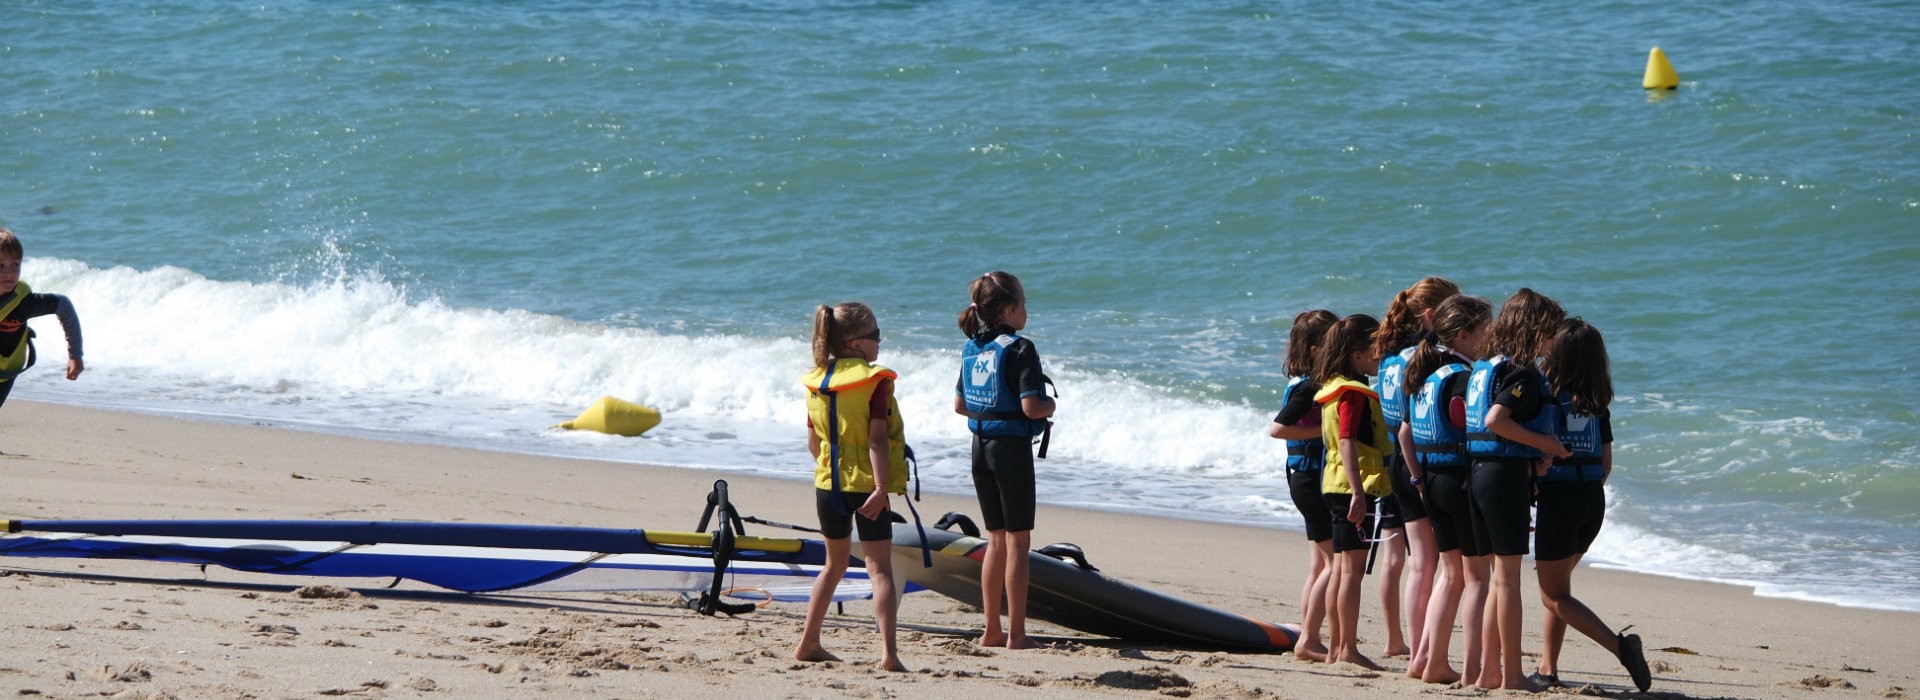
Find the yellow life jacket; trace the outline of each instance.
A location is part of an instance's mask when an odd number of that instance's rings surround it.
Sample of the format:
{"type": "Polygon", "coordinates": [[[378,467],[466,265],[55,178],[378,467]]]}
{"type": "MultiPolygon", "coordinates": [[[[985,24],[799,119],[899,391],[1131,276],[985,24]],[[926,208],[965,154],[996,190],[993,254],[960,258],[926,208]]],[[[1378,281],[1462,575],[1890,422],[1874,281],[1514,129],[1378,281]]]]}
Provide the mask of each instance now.
{"type": "MultiPolygon", "coordinates": [[[[19,341],[15,347],[7,349],[4,355],[0,355],[0,381],[7,381],[29,366],[32,351],[30,341],[33,332],[23,325],[19,341]]],[[[0,319],[4,319],[14,311],[31,293],[29,285],[24,282],[18,282],[12,295],[0,304],[0,319]]]]}
{"type": "MultiPolygon", "coordinates": [[[[802,378],[808,392],[807,405],[813,429],[822,443],[816,464],[816,487],[825,490],[835,489],[834,459],[838,460],[838,487],[841,492],[872,493],[875,489],[870,453],[870,399],[881,380],[898,378],[894,371],[858,358],[843,358],[835,361],[831,369],[815,368],[802,378]]],[[[904,495],[909,475],[903,425],[896,399],[890,395],[888,427],[888,492],[904,495]]]]}
{"type": "Polygon", "coordinates": [[[1353,441],[1364,493],[1374,496],[1385,496],[1392,492],[1391,480],[1385,469],[1385,451],[1389,445],[1384,414],[1379,396],[1365,384],[1337,375],[1315,394],[1315,401],[1321,405],[1323,439],[1326,444],[1326,465],[1322,473],[1322,493],[1352,494],[1339,451],[1339,405],[1341,397],[1348,392],[1358,392],[1368,398],[1372,430],[1367,438],[1353,441]]]}

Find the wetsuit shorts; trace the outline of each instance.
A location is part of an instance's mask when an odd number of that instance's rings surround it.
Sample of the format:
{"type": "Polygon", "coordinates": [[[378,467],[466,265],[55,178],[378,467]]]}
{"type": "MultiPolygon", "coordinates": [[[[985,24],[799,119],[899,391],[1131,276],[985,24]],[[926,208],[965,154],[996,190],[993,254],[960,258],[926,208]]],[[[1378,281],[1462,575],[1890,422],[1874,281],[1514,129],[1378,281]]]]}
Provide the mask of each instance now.
{"type": "Polygon", "coordinates": [[[1391,523],[1385,526],[1390,529],[1401,527],[1406,523],[1427,519],[1429,514],[1420,490],[1411,483],[1412,474],[1405,461],[1397,451],[1389,459],[1389,472],[1393,487],[1393,499],[1396,503],[1400,524],[1391,523]]]}
{"type": "Polygon", "coordinates": [[[892,540],[892,519],[874,520],[859,514],[857,510],[870,497],[871,493],[841,492],[841,505],[844,509],[835,507],[833,491],[826,489],[816,489],[816,508],[821,534],[825,539],[845,539],[852,534],[857,523],[859,539],[864,542],[892,540]]]}
{"type": "Polygon", "coordinates": [[[1375,520],[1373,514],[1380,499],[1364,496],[1367,501],[1367,514],[1358,527],[1346,519],[1352,496],[1347,494],[1323,493],[1323,499],[1331,514],[1329,521],[1332,532],[1333,549],[1336,553],[1368,549],[1374,530],[1375,520]]]}
{"type": "Polygon", "coordinates": [[[1307,539],[1311,542],[1326,542],[1333,536],[1332,517],[1321,491],[1322,476],[1320,471],[1305,471],[1289,470],[1288,481],[1291,498],[1305,525],[1307,539]]]}
{"type": "Polygon", "coordinates": [[[972,475],[981,510],[982,524],[988,531],[1004,530],[1013,532],[1030,531],[1034,528],[1036,505],[1036,477],[1031,438],[1026,436],[982,436],[974,434],[972,451],[972,475]]]}
{"type": "Polygon", "coordinates": [[[1600,531],[1605,515],[1605,496],[1602,481],[1565,481],[1538,483],[1535,559],[1541,561],[1554,561],[1585,553],[1600,531]]]}
{"type": "Polygon", "coordinates": [[[1473,505],[1473,529],[1476,542],[1483,551],[1495,555],[1526,555],[1529,550],[1532,458],[1480,458],[1472,464],[1468,491],[1473,505]]]}
{"type": "Polygon", "coordinates": [[[1468,495],[1468,469],[1464,467],[1438,468],[1428,467],[1424,481],[1426,489],[1425,499],[1429,507],[1429,518],[1435,537],[1437,551],[1444,552],[1460,549],[1463,556],[1481,556],[1488,553],[1481,550],[1473,536],[1472,527],[1471,504],[1468,495]]]}

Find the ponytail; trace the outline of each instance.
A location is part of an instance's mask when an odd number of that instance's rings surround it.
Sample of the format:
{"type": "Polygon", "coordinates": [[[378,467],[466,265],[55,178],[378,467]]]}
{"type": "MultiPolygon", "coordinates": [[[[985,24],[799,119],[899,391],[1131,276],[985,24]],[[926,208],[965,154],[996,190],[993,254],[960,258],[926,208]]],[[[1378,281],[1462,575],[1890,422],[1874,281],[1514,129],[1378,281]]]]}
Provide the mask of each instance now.
{"type": "Polygon", "coordinates": [[[1492,309],[1490,302],[1481,297],[1469,295],[1453,295],[1433,310],[1433,330],[1422,334],[1421,339],[1407,365],[1406,383],[1409,393],[1418,393],[1416,388],[1448,362],[1439,346],[1442,342],[1454,348],[1460,335],[1480,326],[1491,319],[1492,309]]]}
{"type": "Polygon", "coordinates": [[[1314,380],[1324,386],[1330,383],[1335,376],[1344,376],[1350,379],[1364,378],[1367,367],[1355,367],[1350,359],[1354,353],[1367,351],[1370,340],[1380,327],[1378,320],[1364,314],[1356,314],[1346,317],[1328,328],[1319,346],[1313,374],[1314,380]]]}
{"type": "Polygon", "coordinates": [[[1459,286],[1444,277],[1428,276],[1396,295],[1372,340],[1375,361],[1387,358],[1418,339],[1422,330],[1422,314],[1436,308],[1447,299],[1460,293],[1459,286]]]}
{"type": "Polygon", "coordinates": [[[849,341],[870,335],[878,330],[877,320],[869,306],[859,302],[847,302],[831,307],[822,304],[814,310],[811,350],[814,367],[827,368],[835,359],[851,355],[846,346],[849,341]]]}
{"type": "Polygon", "coordinates": [[[1006,314],[1012,307],[1025,301],[1024,289],[1018,278],[1004,271],[993,271],[974,279],[969,289],[971,303],[958,315],[958,328],[969,338],[990,326],[1003,322],[1006,314]]]}

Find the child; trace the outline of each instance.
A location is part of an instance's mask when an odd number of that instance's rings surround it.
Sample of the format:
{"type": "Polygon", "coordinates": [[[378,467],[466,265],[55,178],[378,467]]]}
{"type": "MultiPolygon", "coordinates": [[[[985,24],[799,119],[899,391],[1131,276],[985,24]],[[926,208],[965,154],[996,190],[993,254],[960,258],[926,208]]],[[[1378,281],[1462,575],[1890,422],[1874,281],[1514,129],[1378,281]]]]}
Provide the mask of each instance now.
{"type": "Polygon", "coordinates": [[[1374,361],[1368,342],[1380,325],[1372,317],[1357,313],[1329,327],[1320,346],[1320,354],[1313,376],[1322,386],[1314,397],[1322,411],[1322,438],[1328,446],[1321,488],[1332,516],[1334,558],[1328,592],[1328,606],[1332,619],[1327,662],[1347,662],[1375,671],[1384,669],[1358,651],[1357,633],[1360,591],[1370,531],[1369,497],[1386,497],[1393,491],[1384,463],[1389,444],[1378,395],[1362,382],[1374,361]]]}
{"type": "MultiPolygon", "coordinates": [[[[1025,633],[1029,573],[1028,558],[1037,500],[1032,440],[1048,432],[1056,402],[1046,395],[1047,378],[1032,342],[1015,334],[1028,324],[1024,290],[1018,278],[998,270],[975,279],[970,286],[971,304],[959,314],[958,326],[969,339],[964,346],[954,411],[967,417],[972,439],[972,474],[989,543],[982,566],[982,600],[986,623],[978,644],[1016,649],[1039,648],[1025,633]],[[999,617],[1003,591],[1009,624],[1003,635],[999,617]]],[[[1040,456],[1045,456],[1046,438],[1041,438],[1040,456]]]]}
{"type": "Polygon", "coordinates": [[[816,308],[812,344],[814,368],[802,379],[808,390],[809,450],[816,459],[816,509],[827,551],[826,564],[813,585],[801,641],[794,656],[801,661],[838,661],[837,657],[824,649],[820,640],[822,623],[834,592],[847,567],[851,546],[849,537],[857,525],[866,569],[872,584],[876,618],[883,641],[881,666],[890,671],[907,671],[898,656],[896,637],[897,596],[891,568],[891,535],[889,493],[905,494],[907,477],[903,424],[892,392],[896,373],[876,363],[881,338],[877,321],[867,305],[853,302],[816,308]]]}
{"type": "Polygon", "coordinates": [[[1430,313],[1432,332],[1413,349],[1406,366],[1406,384],[1413,396],[1407,420],[1401,424],[1399,444],[1404,452],[1412,452],[1410,483],[1422,491],[1428,510],[1434,546],[1439,558],[1439,573],[1426,608],[1426,620],[1407,675],[1432,683],[1450,684],[1462,678],[1448,663],[1448,648],[1457,613],[1465,602],[1466,672],[1477,679],[1481,649],[1481,626],[1489,562],[1473,543],[1468,516],[1467,487],[1469,462],[1464,440],[1466,378],[1492,320],[1492,306],[1479,296],[1456,295],[1443,302],[1430,313]]]}
{"type": "Polygon", "coordinates": [[[1321,434],[1321,417],[1313,398],[1320,388],[1312,375],[1319,344],[1327,329],[1339,320],[1330,310],[1318,309],[1299,313],[1293,321],[1283,368],[1290,378],[1282,399],[1284,405],[1267,431],[1272,438],[1287,440],[1287,472],[1290,495],[1304,522],[1309,547],[1310,572],[1303,585],[1301,601],[1303,634],[1292,650],[1296,657],[1324,662],[1327,649],[1319,634],[1326,613],[1325,596],[1331,574],[1333,517],[1322,494],[1321,483],[1326,451],[1321,434]]]}
{"type": "Polygon", "coordinates": [[[1558,436],[1572,456],[1554,460],[1552,467],[1537,478],[1536,569],[1545,611],[1543,648],[1534,680],[1548,686],[1560,686],[1556,665],[1569,624],[1612,652],[1627,670],[1640,692],[1649,690],[1652,678],[1638,635],[1616,634],[1571,592],[1571,579],[1575,568],[1601,528],[1605,509],[1604,483],[1611,473],[1611,432],[1609,405],[1613,394],[1604,339],[1597,329],[1578,317],[1563,321],[1541,367],[1553,392],[1558,436]]]}
{"type": "Polygon", "coordinates": [[[1431,313],[1445,300],[1460,293],[1458,286],[1443,277],[1429,276],[1396,295],[1381,326],[1373,338],[1373,351],[1378,362],[1377,383],[1390,442],[1394,443],[1387,456],[1387,467],[1393,481],[1394,496],[1383,501],[1380,531],[1388,534],[1381,544],[1385,570],[1380,582],[1380,592],[1387,629],[1386,656],[1410,655],[1409,674],[1414,676],[1426,657],[1420,651],[1427,600],[1430,594],[1438,555],[1421,490],[1417,486],[1418,475],[1397,439],[1404,422],[1410,385],[1405,380],[1405,365],[1419,339],[1432,331],[1431,313]],[[1408,638],[1401,637],[1401,610],[1407,614],[1408,638]],[[1413,568],[1402,589],[1401,572],[1410,559],[1413,568]],[[1393,540],[1399,533],[1407,536],[1405,546],[1393,540]]]}
{"type": "Polygon", "coordinates": [[[65,377],[74,381],[84,370],[81,328],[75,309],[67,297],[59,294],[35,293],[20,278],[24,255],[22,243],[10,229],[0,227],[0,405],[4,403],[14,387],[13,379],[35,363],[36,355],[32,342],[33,333],[26,325],[26,319],[51,314],[56,315],[67,338],[68,356],[65,377]]]}
{"type": "Polygon", "coordinates": [[[1524,287],[1505,302],[1491,327],[1482,358],[1473,365],[1466,400],[1468,450],[1472,458],[1469,486],[1473,527],[1479,549],[1494,556],[1487,607],[1483,619],[1483,652],[1477,684],[1484,689],[1501,688],[1537,692],[1542,689],[1521,672],[1520,647],[1521,626],[1520,579],[1523,555],[1527,555],[1531,473],[1545,459],[1570,455],[1555,435],[1545,380],[1535,365],[1565,313],[1555,301],[1524,287]]]}

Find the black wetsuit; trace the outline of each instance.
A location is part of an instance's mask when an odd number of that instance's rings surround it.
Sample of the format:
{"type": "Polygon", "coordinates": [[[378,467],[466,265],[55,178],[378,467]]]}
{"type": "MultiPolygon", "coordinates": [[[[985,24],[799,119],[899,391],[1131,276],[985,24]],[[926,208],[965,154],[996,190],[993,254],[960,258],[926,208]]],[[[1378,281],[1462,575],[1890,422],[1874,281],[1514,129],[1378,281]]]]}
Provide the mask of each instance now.
{"type": "MultiPolygon", "coordinates": [[[[1321,492],[1322,469],[1303,470],[1288,469],[1289,496],[1303,519],[1307,537],[1312,542],[1326,542],[1333,537],[1332,515],[1321,492]]],[[[1313,398],[1319,389],[1319,384],[1308,377],[1295,386],[1279,413],[1274,418],[1272,422],[1283,425],[1297,425],[1301,420],[1319,413],[1320,408],[1313,398]]],[[[1326,460],[1322,444],[1322,454],[1309,456],[1313,463],[1324,466],[1326,460]]]]}
{"type": "MultiPolygon", "coordinates": [[[[25,320],[38,316],[57,315],[68,341],[68,357],[75,359],[83,358],[81,330],[76,313],[69,299],[64,295],[49,293],[29,293],[4,318],[0,318],[0,347],[9,350],[18,346],[24,336],[30,332],[25,320]]],[[[0,382],[0,404],[4,404],[15,384],[10,375],[0,382]]],[[[5,302],[18,292],[17,288],[0,299],[5,302]]]]}
{"type": "MultiPolygon", "coordinates": [[[[1037,506],[1036,477],[1031,436],[983,436],[975,433],[971,455],[972,475],[981,510],[982,524],[987,530],[1028,531],[1033,530],[1037,506]]],[[[1037,351],[1029,339],[1020,338],[1005,349],[1000,381],[1010,382],[1019,399],[1044,394],[1049,381],[1043,372],[1037,351]]],[[[977,339],[990,339],[1015,332],[1009,327],[997,324],[977,335],[977,339]]]]}

